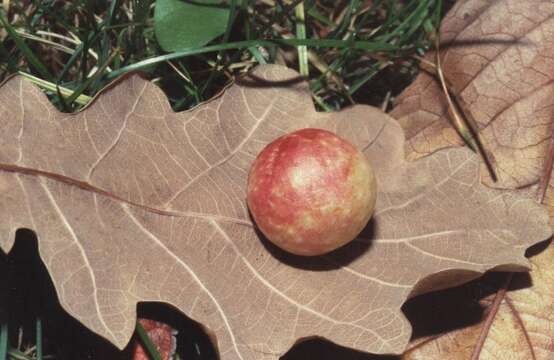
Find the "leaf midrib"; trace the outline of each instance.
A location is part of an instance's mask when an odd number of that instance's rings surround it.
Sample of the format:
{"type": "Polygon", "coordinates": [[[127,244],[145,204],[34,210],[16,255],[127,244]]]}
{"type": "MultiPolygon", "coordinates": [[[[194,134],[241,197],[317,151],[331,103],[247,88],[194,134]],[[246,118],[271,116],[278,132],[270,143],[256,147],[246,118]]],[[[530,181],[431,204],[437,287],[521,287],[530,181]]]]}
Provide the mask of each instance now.
{"type": "Polygon", "coordinates": [[[180,217],[188,217],[211,220],[235,223],[248,226],[253,227],[253,223],[250,221],[233,217],[187,211],[186,212],[163,210],[129,200],[84,181],[79,180],[52,172],[9,164],[0,163],[0,171],[8,172],[30,176],[46,178],[70,186],[76,187],[84,191],[91,192],[95,194],[109,198],[114,201],[136,207],[148,212],[163,216],[180,217]]]}

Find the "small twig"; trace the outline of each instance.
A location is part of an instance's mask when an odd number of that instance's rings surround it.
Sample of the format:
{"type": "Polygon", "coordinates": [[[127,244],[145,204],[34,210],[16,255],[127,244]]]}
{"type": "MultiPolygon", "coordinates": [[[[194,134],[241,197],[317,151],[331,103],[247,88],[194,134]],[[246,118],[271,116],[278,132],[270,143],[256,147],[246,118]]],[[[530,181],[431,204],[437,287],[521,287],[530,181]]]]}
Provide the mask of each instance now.
{"type": "Polygon", "coordinates": [[[436,72],[437,64],[431,61],[430,61],[423,57],[419,55],[415,54],[414,53],[411,57],[426,65],[430,67],[435,75],[436,75],[436,72]]]}
{"type": "Polygon", "coordinates": [[[36,347],[36,345],[34,345],[30,347],[24,350],[26,351],[23,351],[23,355],[24,354],[28,356],[30,356],[34,351],[35,353],[36,347]]]}
{"type": "Polygon", "coordinates": [[[336,18],[335,19],[335,25],[337,26],[342,22],[346,15],[349,9],[349,7],[348,6],[344,6],[340,11],[336,18]]]}
{"type": "MultiPolygon", "coordinates": [[[[28,33],[23,30],[16,30],[19,35],[28,39],[46,44],[56,49],[64,52],[68,54],[73,54],[75,51],[75,49],[69,47],[44,38],[33,34],[28,33]]],[[[38,30],[37,33],[38,35],[47,36],[66,41],[74,45],[79,45],[83,42],[75,36],[76,35],[69,33],[74,37],[72,38],[62,35],[55,33],[38,30]]],[[[98,54],[89,48],[87,52],[96,60],[98,60],[98,54]]],[[[88,75],[88,77],[92,76],[96,72],[97,68],[95,67],[88,75]]],[[[106,70],[113,71],[109,66],[106,70]]]]}
{"type": "Polygon", "coordinates": [[[495,317],[499,310],[501,304],[504,299],[507,289],[509,286],[513,276],[513,273],[508,273],[506,278],[500,289],[497,292],[494,299],[489,312],[481,330],[480,334],[471,356],[470,360],[478,360],[484,344],[486,340],[491,327],[494,321],[495,317]]]}
{"type": "Polygon", "coordinates": [[[185,74],[175,65],[174,65],[172,61],[167,61],[167,64],[182,78],[187,82],[190,83],[192,83],[191,79],[185,74]]]}
{"type": "Polygon", "coordinates": [[[526,341],[531,353],[531,360],[537,360],[534,350],[529,334],[526,329],[523,320],[515,307],[509,297],[505,298],[506,303],[510,309],[518,324],[519,324],[522,329],[522,331],[526,341]]]}
{"type": "Polygon", "coordinates": [[[69,54],[71,54],[75,51],[73,49],[61,44],[33,35],[21,30],[16,30],[17,33],[21,36],[30,40],[36,41],[50,46],[54,48],[69,54]]]}

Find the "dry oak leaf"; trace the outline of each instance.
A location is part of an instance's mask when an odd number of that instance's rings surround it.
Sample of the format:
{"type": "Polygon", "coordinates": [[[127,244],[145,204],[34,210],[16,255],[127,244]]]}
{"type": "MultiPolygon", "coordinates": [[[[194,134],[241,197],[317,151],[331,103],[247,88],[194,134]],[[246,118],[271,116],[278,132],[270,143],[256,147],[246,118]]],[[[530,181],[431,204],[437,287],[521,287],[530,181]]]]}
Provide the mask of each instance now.
{"type": "Polygon", "coordinates": [[[306,83],[296,81],[298,73],[280,66],[263,66],[216,98],[188,112],[173,113],[160,89],[135,75],[107,89],[85,110],[74,115],[58,113],[37,88],[18,76],[0,87],[0,246],[6,253],[12,248],[16,229],[29,228],[37,233],[40,254],[54,282],[62,307],[86,326],[122,348],[133,333],[138,301],[161,301],[171,304],[215,334],[221,359],[277,359],[296,342],[316,334],[341,345],[373,353],[402,353],[410,338],[411,328],[400,309],[407,298],[429,290],[460,284],[490,269],[523,270],[529,265],[523,254],[527,247],[552,235],[543,207],[512,192],[489,189],[479,184],[479,160],[467,149],[450,149],[411,164],[404,160],[404,133],[394,120],[373,107],[356,106],[337,113],[316,113],[306,83]],[[374,219],[354,242],[325,257],[304,258],[283,254],[259,238],[245,205],[246,172],[257,153],[269,142],[286,132],[305,127],[318,127],[332,130],[364,150],[373,164],[380,188],[374,219]]]}
{"type": "MultiPolygon", "coordinates": [[[[468,0],[457,2],[444,19],[441,28],[441,57],[442,69],[467,118],[475,123],[487,151],[493,154],[493,163],[498,180],[496,184],[487,179],[486,184],[501,188],[520,188],[537,183],[541,175],[545,152],[554,140],[552,136],[552,123],[554,116],[554,24],[554,0],[468,0]]],[[[407,134],[406,150],[408,159],[419,158],[447,146],[461,145],[462,141],[450,124],[447,103],[439,83],[432,75],[422,72],[412,84],[397,98],[397,105],[391,114],[399,121],[407,134]]],[[[434,61],[435,55],[430,53],[428,59],[434,61]]]]}
{"type": "MultiPolygon", "coordinates": [[[[494,165],[499,179],[498,183],[487,182],[493,187],[518,188],[524,193],[535,193],[534,185],[544,178],[553,178],[542,169],[553,151],[552,122],[554,115],[554,44],[554,3],[550,1],[477,1],[471,0],[457,3],[444,20],[441,31],[444,42],[441,57],[444,61],[443,70],[453,84],[458,97],[470,118],[477,123],[485,145],[495,159],[494,165]],[[477,45],[474,40],[491,41],[490,45],[477,45]]],[[[517,288],[506,294],[481,350],[480,359],[550,359],[554,357],[554,284],[554,248],[551,244],[545,251],[531,258],[532,268],[529,280],[516,275],[511,283],[517,288]]],[[[438,85],[429,75],[423,74],[399,98],[398,106],[393,112],[408,134],[407,150],[410,158],[420,158],[446,147],[462,144],[449,124],[444,101],[438,85]]],[[[469,327],[446,333],[431,340],[415,343],[403,359],[468,359],[474,350],[483,322],[469,327]]],[[[550,180],[544,202],[550,213],[550,222],[554,225],[554,184],[550,180]]]]}
{"type": "MultiPolygon", "coordinates": [[[[479,360],[545,360],[554,358],[554,330],[552,326],[554,322],[554,252],[554,246],[549,246],[546,250],[530,259],[532,264],[531,281],[516,276],[511,284],[518,289],[508,292],[500,306],[480,353],[479,360]]],[[[446,333],[413,346],[403,356],[403,360],[438,360],[442,359],[463,360],[470,359],[483,326],[482,322],[471,326],[446,333]]],[[[492,296],[485,300],[491,300],[492,296]]]]}

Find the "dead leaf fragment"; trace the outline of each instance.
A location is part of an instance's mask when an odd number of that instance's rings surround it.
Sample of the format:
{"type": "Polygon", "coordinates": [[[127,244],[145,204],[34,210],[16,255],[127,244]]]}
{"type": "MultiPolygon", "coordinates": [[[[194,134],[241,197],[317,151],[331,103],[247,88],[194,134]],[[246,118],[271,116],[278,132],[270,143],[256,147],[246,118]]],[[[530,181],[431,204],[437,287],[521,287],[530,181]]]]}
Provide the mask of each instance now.
{"type": "MultiPolygon", "coordinates": [[[[485,149],[494,155],[494,166],[499,182],[493,183],[487,178],[487,184],[501,188],[520,188],[537,183],[540,177],[545,153],[552,140],[552,122],[554,118],[554,43],[554,2],[546,0],[469,0],[458,2],[445,18],[441,28],[441,54],[443,71],[467,117],[477,125],[485,149]]],[[[461,140],[450,124],[446,100],[438,82],[430,74],[423,73],[397,98],[397,105],[391,114],[399,120],[407,135],[406,149],[408,158],[416,159],[445,147],[462,145],[461,140]]]]}
{"type": "MultiPolygon", "coordinates": [[[[485,145],[495,159],[499,183],[493,183],[485,176],[486,183],[493,187],[520,189],[520,194],[535,197],[537,182],[549,183],[544,202],[550,213],[551,224],[554,224],[554,202],[552,177],[546,164],[553,148],[554,92],[554,49],[552,41],[554,37],[554,3],[550,1],[521,0],[481,1],[459,1],[446,17],[442,25],[444,70],[472,119],[479,125],[485,145]]],[[[516,289],[508,292],[494,320],[480,354],[480,359],[550,359],[554,357],[554,329],[554,249],[551,244],[545,251],[531,258],[532,266],[529,279],[516,275],[511,283],[516,289]]],[[[393,112],[407,133],[407,151],[412,159],[428,155],[443,148],[461,144],[448,122],[443,101],[431,101],[432,97],[442,99],[438,86],[429,75],[421,74],[414,83],[400,96],[398,106],[393,112]]],[[[470,359],[483,324],[478,323],[472,326],[445,333],[438,337],[413,344],[404,359],[470,359]]]]}
{"type": "MultiPolygon", "coordinates": [[[[479,359],[484,360],[503,359],[518,360],[531,359],[544,360],[551,359],[554,355],[554,332],[552,328],[554,321],[554,276],[554,246],[549,246],[544,252],[532,258],[531,284],[527,283],[521,288],[509,292],[505,298],[496,316],[483,346],[479,359]]],[[[402,357],[406,360],[460,359],[469,359],[474,349],[477,338],[483,324],[478,323],[469,327],[446,333],[415,345],[402,357]]],[[[520,277],[513,281],[515,286],[524,279],[520,277]]]]}
{"type": "Polygon", "coordinates": [[[449,149],[412,164],[404,161],[404,134],[395,121],[377,109],[360,105],[335,114],[315,113],[306,83],[296,81],[298,74],[280,66],[263,66],[215,99],[188,112],[173,113],[161,90],[136,75],[109,88],[81,113],[70,115],[57,112],[37,88],[20,78],[13,78],[0,89],[0,183],[5,191],[0,192],[0,247],[9,252],[17,228],[32,228],[37,234],[41,256],[52,277],[62,306],[87,327],[123,348],[134,330],[137,301],[165,301],[213,331],[222,359],[278,359],[298,340],[318,335],[341,345],[373,353],[402,353],[412,332],[400,308],[407,298],[416,294],[462,283],[490,269],[524,270],[528,263],[522,254],[527,247],[552,235],[546,213],[539,205],[512,192],[489,189],[479,184],[479,159],[466,149],[449,149]],[[247,212],[245,197],[247,171],[256,154],[269,142],[286,132],[307,126],[331,130],[363,149],[373,164],[380,187],[375,216],[356,241],[325,257],[307,259],[284,254],[260,239],[247,212]]]}

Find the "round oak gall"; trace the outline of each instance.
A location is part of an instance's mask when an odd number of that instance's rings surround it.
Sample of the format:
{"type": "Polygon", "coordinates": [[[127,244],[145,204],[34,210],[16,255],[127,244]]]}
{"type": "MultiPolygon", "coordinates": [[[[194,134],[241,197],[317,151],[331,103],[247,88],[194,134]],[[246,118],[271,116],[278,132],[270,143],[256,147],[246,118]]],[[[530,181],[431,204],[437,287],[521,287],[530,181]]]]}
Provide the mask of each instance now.
{"type": "Polygon", "coordinates": [[[365,155],[348,142],[327,130],[308,128],[296,131],[278,138],[263,149],[254,162],[250,170],[247,188],[247,202],[251,213],[259,229],[272,243],[293,254],[311,256],[320,255],[331,251],[353,240],[366,225],[374,210],[376,198],[376,181],[371,167],[365,155]]]}

